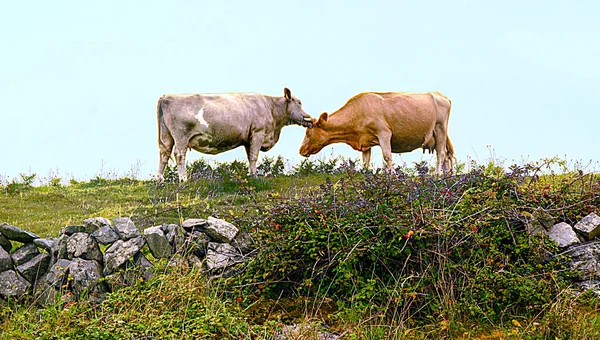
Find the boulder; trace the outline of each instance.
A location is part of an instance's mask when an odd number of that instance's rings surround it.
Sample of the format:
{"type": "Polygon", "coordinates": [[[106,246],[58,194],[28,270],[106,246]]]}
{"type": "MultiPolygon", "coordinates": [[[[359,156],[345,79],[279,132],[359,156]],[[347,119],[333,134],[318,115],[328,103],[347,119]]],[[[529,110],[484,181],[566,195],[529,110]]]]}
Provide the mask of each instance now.
{"type": "Polygon", "coordinates": [[[186,234],[185,240],[181,248],[182,253],[187,256],[191,254],[196,254],[197,256],[204,257],[206,254],[207,246],[211,239],[204,232],[197,230],[193,230],[186,234]]]}
{"type": "Polygon", "coordinates": [[[7,251],[0,247],[0,272],[4,272],[4,271],[13,269],[13,261],[10,255],[7,251]]]}
{"type": "Polygon", "coordinates": [[[60,233],[68,236],[71,236],[77,233],[87,233],[86,227],[85,227],[81,225],[73,225],[69,226],[66,226],[62,228],[61,227],[60,233]]]}
{"type": "Polygon", "coordinates": [[[53,252],[52,251],[52,247],[55,241],[57,240],[54,238],[40,238],[33,240],[33,242],[38,248],[41,248],[45,250],[49,253],[53,252]]]}
{"type": "Polygon", "coordinates": [[[580,241],[572,227],[568,223],[562,222],[552,226],[548,232],[548,237],[556,242],[560,248],[567,247],[576,243],[579,243],[580,241]]]}
{"type": "Polygon", "coordinates": [[[79,297],[82,293],[87,292],[91,296],[104,293],[107,291],[100,280],[102,277],[102,266],[97,261],[91,260],[87,260],[79,258],[75,258],[69,265],[69,274],[72,279],[70,283],[73,294],[79,297]]]}
{"type": "Polygon", "coordinates": [[[181,252],[185,241],[185,230],[180,226],[175,224],[163,225],[163,231],[166,235],[166,238],[173,248],[173,252],[181,252]]]}
{"type": "Polygon", "coordinates": [[[100,228],[107,226],[111,226],[111,221],[106,218],[100,217],[96,217],[94,218],[88,218],[83,221],[83,224],[87,229],[89,233],[92,233],[100,228]]]}
{"type": "Polygon", "coordinates": [[[12,248],[12,245],[10,241],[4,235],[0,233],[0,247],[4,249],[5,251],[10,252],[12,248]]]}
{"type": "Polygon", "coordinates": [[[46,275],[46,280],[49,284],[57,289],[61,289],[63,285],[67,283],[69,265],[70,265],[72,261],[65,259],[60,259],[54,264],[53,264],[46,275]]]}
{"type": "Polygon", "coordinates": [[[141,236],[139,229],[135,225],[131,219],[124,217],[116,217],[113,221],[114,228],[121,239],[125,241],[134,238],[141,236]]]}
{"type": "Polygon", "coordinates": [[[68,259],[67,244],[69,237],[70,236],[65,235],[61,235],[54,241],[51,247],[51,257],[52,255],[51,263],[55,263],[57,260],[62,259],[68,259]]]}
{"type": "Polygon", "coordinates": [[[6,298],[17,297],[22,297],[32,285],[28,282],[13,270],[8,270],[0,273],[0,296],[6,298]]]}
{"type": "Polygon", "coordinates": [[[94,238],[90,235],[86,233],[74,233],[67,241],[67,258],[71,260],[75,258],[80,258],[88,260],[93,260],[102,263],[103,261],[103,255],[97,243],[94,238]]]}
{"type": "Polygon", "coordinates": [[[191,219],[187,219],[183,222],[181,226],[185,229],[190,229],[194,227],[203,227],[207,225],[208,223],[206,219],[200,219],[195,218],[191,219]]]}
{"type": "Polygon", "coordinates": [[[240,251],[243,254],[247,254],[251,252],[254,248],[255,243],[254,240],[251,235],[245,232],[239,232],[230,244],[240,251]]]}
{"type": "Polygon", "coordinates": [[[26,243],[20,247],[12,254],[12,258],[15,266],[18,266],[30,260],[39,254],[38,248],[32,243],[26,243]]]}
{"type": "Polygon", "coordinates": [[[210,242],[207,247],[206,260],[206,265],[209,270],[216,269],[224,268],[237,263],[243,261],[243,256],[236,248],[231,245],[226,243],[222,243],[210,242]]]}
{"type": "Polygon", "coordinates": [[[235,237],[239,231],[237,227],[230,223],[220,219],[215,218],[211,216],[207,221],[207,225],[203,226],[204,232],[213,240],[220,243],[230,243],[235,237]]]}
{"type": "Polygon", "coordinates": [[[109,226],[105,226],[101,227],[92,233],[91,236],[95,238],[97,242],[104,245],[111,244],[118,240],[119,240],[119,236],[115,230],[114,229],[114,228],[108,225],[109,226]]]}
{"type": "Polygon", "coordinates": [[[50,256],[47,254],[41,253],[36,256],[27,262],[17,266],[17,270],[21,276],[31,283],[35,283],[37,279],[43,277],[46,273],[48,269],[50,262],[50,256]]]}
{"type": "Polygon", "coordinates": [[[578,275],[580,280],[600,279],[600,243],[587,243],[589,244],[578,245],[570,248],[571,261],[570,266],[572,269],[578,271],[578,275]]]}
{"type": "Polygon", "coordinates": [[[591,240],[600,234],[600,217],[594,213],[591,213],[578,222],[573,228],[587,240],[591,240]]]}
{"type": "Polygon", "coordinates": [[[30,243],[35,239],[40,237],[35,234],[7,224],[8,223],[0,223],[0,234],[4,235],[8,240],[16,241],[23,243],[30,243]]]}
{"type": "Polygon", "coordinates": [[[105,251],[104,256],[104,260],[105,266],[104,271],[104,275],[107,275],[111,273],[117,268],[124,264],[128,260],[133,257],[136,253],[140,251],[145,244],[145,239],[140,236],[127,241],[119,240],[114,243],[105,251]]]}
{"type": "Polygon", "coordinates": [[[165,236],[161,226],[154,226],[156,227],[151,227],[144,230],[144,237],[153,256],[153,257],[157,259],[170,257],[172,254],[172,247],[169,242],[165,236]]]}

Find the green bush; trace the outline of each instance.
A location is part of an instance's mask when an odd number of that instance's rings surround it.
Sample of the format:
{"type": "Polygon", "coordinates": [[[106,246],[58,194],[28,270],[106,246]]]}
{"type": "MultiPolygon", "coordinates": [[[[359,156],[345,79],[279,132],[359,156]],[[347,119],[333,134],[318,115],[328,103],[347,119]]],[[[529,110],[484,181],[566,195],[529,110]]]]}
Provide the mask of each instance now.
{"type": "Polygon", "coordinates": [[[570,221],[576,216],[566,210],[578,211],[578,215],[587,214],[600,203],[599,184],[594,183],[575,189],[562,182],[544,186],[533,166],[512,167],[508,173],[503,168],[490,164],[456,176],[436,177],[428,175],[426,169],[417,169],[418,175],[411,176],[399,169],[393,172],[357,172],[353,169],[346,170],[347,176],[334,183],[328,181],[303,197],[288,200],[278,205],[265,217],[259,234],[265,244],[255,258],[247,264],[245,274],[237,280],[241,287],[251,287],[250,293],[265,297],[325,296],[337,299],[342,307],[361,308],[366,311],[376,309],[381,313],[414,323],[429,322],[429,318],[485,320],[496,323],[514,316],[534,316],[545,310],[565,286],[569,273],[563,266],[564,258],[548,256],[556,249],[556,244],[545,237],[527,232],[527,218],[543,207],[552,207],[555,218],[570,221]],[[548,187],[540,199],[527,193],[539,186],[548,187]]]}

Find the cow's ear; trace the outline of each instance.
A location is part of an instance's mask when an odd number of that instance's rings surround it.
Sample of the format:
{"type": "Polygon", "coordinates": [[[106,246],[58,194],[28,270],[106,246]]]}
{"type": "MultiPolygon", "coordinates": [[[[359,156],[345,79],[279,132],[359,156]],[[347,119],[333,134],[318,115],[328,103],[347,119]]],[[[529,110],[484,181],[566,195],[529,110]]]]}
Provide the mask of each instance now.
{"type": "Polygon", "coordinates": [[[328,118],[328,114],[327,112],[323,112],[320,116],[317,122],[317,125],[321,125],[326,122],[327,122],[328,118]]]}
{"type": "Polygon", "coordinates": [[[291,95],[291,91],[286,87],[285,89],[284,87],[284,94],[285,98],[289,101],[291,101],[292,97],[291,95]]]}

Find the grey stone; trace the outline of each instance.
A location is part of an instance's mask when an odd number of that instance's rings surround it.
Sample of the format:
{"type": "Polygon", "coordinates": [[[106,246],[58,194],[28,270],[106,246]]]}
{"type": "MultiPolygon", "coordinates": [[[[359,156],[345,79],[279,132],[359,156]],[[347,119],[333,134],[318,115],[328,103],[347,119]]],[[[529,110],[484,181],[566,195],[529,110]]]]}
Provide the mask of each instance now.
{"type": "Polygon", "coordinates": [[[33,240],[33,242],[36,246],[45,250],[49,253],[53,252],[52,251],[52,247],[56,241],[56,239],[54,238],[40,238],[33,240]]]}
{"type": "Polygon", "coordinates": [[[591,240],[600,234],[600,217],[595,214],[596,213],[591,213],[578,222],[573,228],[579,233],[587,240],[591,240]]]}
{"type": "Polygon", "coordinates": [[[576,243],[580,242],[575,232],[570,225],[564,222],[562,222],[552,226],[548,232],[549,238],[553,240],[557,243],[559,247],[567,247],[576,243]]]}
{"type": "Polygon", "coordinates": [[[104,270],[104,274],[107,275],[113,272],[117,268],[122,265],[128,260],[132,258],[145,244],[145,238],[141,237],[134,238],[127,241],[119,240],[114,243],[105,251],[104,256],[104,261],[105,265],[104,270]]]}
{"type": "Polygon", "coordinates": [[[55,241],[52,245],[51,250],[51,255],[52,257],[51,262],[54,263],[58,260],[61,259],[67,259],[68,257],[67,248],[67,244],[69,237],[70,236],[64,235],[60,235],[55,241]]]}
{"type": "Polygon", "coordinates": [[[127,241],[127,240],[141,236],[139,229],[135,225],[131,219],[124,217],[118,217],[113,220],[113,225],[119,236],[122,240],[127,241]]]}
{"type": "Polygon", "coordinates": [[[100,217],[97,217],[93,218],[84,219],[83,224],[87,229],[89,233],[93,233],[94,232],[100,228],[107,226],[111,226],[111,221],[106,218],[100,217]]]}
{"type": "Polygon", "coordinates": [[[194,227],[203,227],[207,225],[208,223],[209,222],[205,219],[200,219],[194,218],[192,219],[187,219],[182,223],[182,227],[186,229],[190,229],[194,227]]]}
{"type": "Polygon", "coordinates": [[[104,293],[107,291],[104,286],[104,285],[99,282],[102,277],[102,266],[97,261],[91,260],[87,260],[79,258],[75,258],[70,264],[68,269],[70,277],[72,277],[71,287],[74,294],[78,296],[85,292],[86,292],[90,295],[97,293],[104,293]]]}
{"type": "Polygon", "coordinates": [[[85,227],[81,225],[73,225],[69,226],[62,227],[60,233],[69,236],[71,236],[77,233],[87,233],[86,227],[85,227]]]}
{"type": "Polygon", "coordinates": [[[223,243],[210,242],[208,245],[206,257],[206,265],[209,270],[215,269],[224,268],[229,266],[243,261],[243,256],[236,248],[229,244],[223,243]]]}
{"type": "Polygon", "coordinates": [[[94,260],[101,263],[103,262],[103,255],[97,243],[94,238],[90,235],[86,233],[74,233],[67,241],[67,249],[68,259],[79,258],[90,260],[94,260]]]}
{"type": "Polygon", "coordinates": [[[578,271],[580,280],[600,279],[600,244],[596,243],[590,243],[581,245],[574,246],[569,249],[569,252],[571,256],[571,263],[570,265],[572,269],[578,271]]]}
{"type": "Polygon", "coordinates": [[[12,254],[12,258],[15,266],[18,266],[30,260],[39,254],[38,248],[32,243],[26,243],[20,247],[12,254]]]}
{"type": "Polygon", "coordinates": [[[197,230],[193,230],[186,234],[187,235],[184,242],[181,248],[182,253],[187,256],[191,254],[196,254],[197,256],[204,257],[206,254],[208,244],[212,240],[204,232],[197,230]]]}
{"type": "Polygon", "coordinates": [[[46,275],[46,279],[49,285],[51,285],[60,290],[65,283],[66,285],[69,266],[72,261],[65,259],[60,259],[54,264],[53,264],[46,275]]]}
{"type": "Polygon", "coordinates": [[[254,248],[255,243],[254,240],[251,235],[245,232],[239,232],[230,244],[236,248],[243,254],[247,254],[251,252],[254,248]]]}
{"type": "Polygon", "coordinates": [[[165,236],[161,226],[154,226],[156,227],[151,227],[144,230],[144,236],[151,252],[154,258],[160,259],[161,258],[169,258],[172,254],[172,247],[165,236]]]}
{"type": "Polygon", "coordinates": [[[50,256],[47,254],[41,253],[36,256],[27,262],[17,266],[17,270],[21,276],[31,283],[35,283],[37,279],[43,277],[46,273],[48,269],[50,261],[50,256]]]}
{"type": "Polygon", "coordinates": [[[579,293],[588,291],[588,290],[593,292],[597,297],[600,297],[600,281],[596,280],[589,280],[581,282],[580,282],[575,285],[582,291],[580,292],[576,292],[576,295],[579,295],[579,293]]]}
{"type": "Polygon", "coordinates": [[[13,269],[13,261],[10,255],[7,251],[0,247],[0,272],[4,272],[4,271],[13,269]]]}
{"type": "Polygon", "coordinates": [[[226,221],[219,219],[210,216],[207,221],[207,225],[203,227],[206,234],[213,240],[217,242],[226,243],[230,243],[235,237],[239,231],[237,227],[230,223],[226,221]]]}
{"type": "Polygon", "coordinates": [[[152,278],[153,274],[153,266],[149,260],[140,252],[139,252],[134,255],[133,259],[126,262],[124,266],[126,270],[122,273],[124,280],[127,285],[133,285],[139,281],[142,280],[147,282],[152,278]]]}
{"type": "Polygon", "coordinates": [[[17,297],[22,297],[32,285],[28,282],[13,270],[9,270],[4,272],[0,273],[0,296],[6,298],[17,297]]]}
{"type": "Polygon", "coordinates": [[[90,235],[96,239],[98,243],[100,243],[104,245],[111,244],[118,240],[119,236],[115,230],[110,226],[103,226],[90,235]]]}
{"type": "Polygon", "coordinates": [[[164,231],[166,228],[166,237],[168,241],[173,247],[173,252],[181,252],[185,239],[185,230],[181,226],[174,224],[170,224],[163,228],[164,231]]]}
{"type": "Polygon", "coordinates": [[[40,237],[35,234],[7,224],[8,223],[0,223],[0,233],[4,235],[7,239],[23,243],[30,243],[35,239],[40,237]]]}
{"type": "Polygon", "coordinates": [[[0,233],[0,247],[4,249],[5,251],[10,252],[12,248],[12,245],[10,241],[4,235],[0,233]]]}
{"type": "Polygon", "coordinates": [[[45,276],[36,281],[34,286],[34,290],[35,302],[39,305],[43,307],[56,302],[58,297],[60,294],[58,290],[52,286],[48,284],[47,277],[45,276]]]}

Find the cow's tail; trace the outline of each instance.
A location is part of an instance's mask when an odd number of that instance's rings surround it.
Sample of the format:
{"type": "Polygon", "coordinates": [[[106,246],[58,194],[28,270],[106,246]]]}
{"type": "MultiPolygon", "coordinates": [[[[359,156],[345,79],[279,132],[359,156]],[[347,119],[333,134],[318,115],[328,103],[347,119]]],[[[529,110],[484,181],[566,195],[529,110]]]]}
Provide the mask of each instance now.
{"type": "Polygon", "coordinates": [[[173,140],[170,132],[165,122],[164,118],[163,105],[165,98],[164,96],[161,96],[158,101],[157,105],[157,109],[158,141],[159,149],[161,152],[166,151],[171,151],[173,144],[173,140]],[[162,138],[168,138],[168,145],[162,138]]]}

